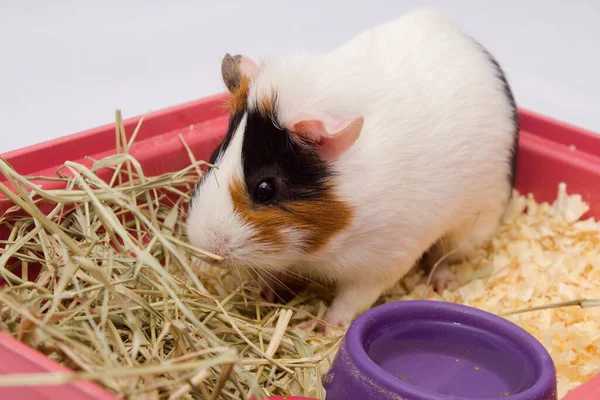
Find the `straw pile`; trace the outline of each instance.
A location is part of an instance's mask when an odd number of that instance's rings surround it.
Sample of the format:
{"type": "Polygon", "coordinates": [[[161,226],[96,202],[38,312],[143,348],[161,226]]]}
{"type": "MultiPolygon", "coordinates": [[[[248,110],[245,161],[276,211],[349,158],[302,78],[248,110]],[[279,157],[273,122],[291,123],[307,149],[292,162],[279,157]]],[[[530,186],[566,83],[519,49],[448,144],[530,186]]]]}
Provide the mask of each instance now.
{"type": "MultiPolygon", "coordinates": [[[[301,331],[297,326],[308,319],[322,317],[328,299],[308,289],[286,304],[264,303],[250,281],[244,284],[235,273],[209,268],[202,260],[219,257],[187,244],[184,227],[186,206],[192,189],[200,176],[202,161],[196,161],[190,151],[190,166],[182,171],[158,176],[145,176],[140,164],[128,153],[140,126],[127,141],[119,112],[117,116],[117,155],[95,161],[92,168],[66,161],[57,178],[22,177],[1,159],[0,171],[18,192],[17,196],[0,183],[0,190],[16,204],[0,217],[0,228],[11,233],[0,245],[0,274],[7,284],[0,291],[0,329],[77,372],[73,374],[0,376],[0,385],[23,384],[56,384],[79,379],[92,379],[121,397],[132,399],[242,399],[252,396],[297,394],[324,398],[319,378],[327,369],[344,333],[333,328],[327,335],[301,331]],[[65,190],[44,190],[42,180],[64,180],[65,190]],[[113,178],[106,184],[96,173],[109,168],[113,178]],[[39,275],[31,274],[38,265],[39,275]]],[[[462,283],[441,295],[446,300],[467,304],[499,314],[522,310],[507,317],[543,341],[558,366],[560,396],[600,370],[599,322],[598,293],[597,284],[600,280],[600,225],[592,220],[576,222],[587,209],[578,196],[568,196],[563,185],[555,205],[537,204],[532,197],[515,196],[503,227],[492,244],[473,258],[455,267],[462,283]],[[557,308],[545,308],[558,302],[557,308]]],[[[411,298],[441,298],[425,285],[426,277],[415,270],[381,301],[411,298]]]]}

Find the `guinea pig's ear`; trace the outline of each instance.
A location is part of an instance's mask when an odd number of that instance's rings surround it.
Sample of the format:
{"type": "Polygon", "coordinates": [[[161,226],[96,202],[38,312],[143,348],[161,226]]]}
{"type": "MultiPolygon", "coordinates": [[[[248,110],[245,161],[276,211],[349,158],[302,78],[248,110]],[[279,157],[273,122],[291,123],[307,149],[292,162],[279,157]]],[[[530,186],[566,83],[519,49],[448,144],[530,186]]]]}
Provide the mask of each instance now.
{"type": "Polygon", "coordinates": [[[229,91],[233,93],[240,85],[241,80],[243,75],[251,79],[255,75],[258,70],[257,64],[250,58],[246,56],[240,55],[231,56],[228,52],[222,60],[222,67],[221,65],[222,77],[224,82],[229,91]]]}
{"type": "Polygon", "coordinates": [[[360,135],[364,122],[364,117],[360,116],[344,119],[338,119],[324,115],[315,115],[301,114],[291,118],[287,125],[288,129],[294,134],[316,144],[324,158],[329,161],[335,160],[345,151],[353,145],[360,135]]]}

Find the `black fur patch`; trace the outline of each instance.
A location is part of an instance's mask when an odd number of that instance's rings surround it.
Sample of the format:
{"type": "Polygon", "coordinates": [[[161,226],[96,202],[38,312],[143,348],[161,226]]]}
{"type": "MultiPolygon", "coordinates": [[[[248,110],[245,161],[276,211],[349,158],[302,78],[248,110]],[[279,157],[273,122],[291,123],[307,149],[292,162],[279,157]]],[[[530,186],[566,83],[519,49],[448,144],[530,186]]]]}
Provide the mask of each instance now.
{"type": "MultiPolygon", "coordinates": [[[[242,154],[243,170],[247,189],[252,199],[256,187],[264,180],[273,179],[276,184],[276,196],[269,206],[285,208],[285,201],[302,200],[321,198],[326,189],[326,182],[333,174],[329,166],[318,157],[315,151],[310,147],[301,146],[292,139],[289,131],[276,127],[270,119],[265,119],[257,110],[248,112],[242,147],[242,154]]],[[[222,141],[214,150],[209,160],[209,164],[214,164],[220,155],[226,151],[244,115],[244,111],[230,117],[228,130],[222,141]]],[[[194,188],[194,193],[207,175],[205,173],[203,177],[194,188]]]]}
{"type": "Polygon", "coordinates": [[[274,200],[269,206],[285,208],[285,201],[302,200],[309,200],[322,197],[327,188],[326,183],[333,173],[328,165],[320,159],[312,149],[301,146],[292,140],[290,132],[275,126],[272,121],[261,116],[258,111],[252,111],[248,114],[242,147],[243,168],[246,185],[251,198],[257,186],[265,179],[274,179],[276,183],[276,194],[274,200]]]}
{"type": "Polygon", "coordinates": [[[498,62],[490,55],[489,56],[491,61],[496,68],[499,77],[503,83],[504,92],[510,103],[512,111],[512,117],[514,125],[514,134],[511,162],[510,180],[513,187],[514,187],[517,167],[519,143],[520,125],[520,121],[516,104],[512,91],[508,83],[505,75],[498,62]]]}
{"type": "Polygon", "coordinates": [[[511,89],[506,78],[505,74],[497,60],[478,42],[472,39],[481,49],[486,55],[496,70],[498,78],[502,81],[504,93],[509,101],[511,107],[513,123],[514,123],[514,130],[513,135],[514,135],[511,160],[511,169],[509,177],[512,186],[514,189],[518,157],[520,125],[520,123],[517,106],[511,89]]]}

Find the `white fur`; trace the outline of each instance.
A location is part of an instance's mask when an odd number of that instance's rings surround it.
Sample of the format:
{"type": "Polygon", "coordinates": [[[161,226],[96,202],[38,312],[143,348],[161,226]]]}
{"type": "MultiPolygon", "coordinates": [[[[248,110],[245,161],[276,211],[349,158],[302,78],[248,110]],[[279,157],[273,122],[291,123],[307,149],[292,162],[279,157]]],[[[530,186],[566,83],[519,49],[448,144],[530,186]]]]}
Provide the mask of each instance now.
{"type": "MultiPolygon", "coordinates": [[[[337,194],[354,208],[355,214],[351,227],[335,237],[330,244],[318,253],[299,257],[299,250],[292,247],[286,257],[300,272],[332,279],[338,283],[339,292],[325,317],[332,323],[347,324],[357,313],[370,306],[382,292],[405,275],[424,251],[443,236],[448,249],[460,247],[455,259],[486,243],[494,234],[511,192],[508,177],[514,130],[510,106],[495,70],[480,48],[436,11],[423,10],[412,13],[364,32],[328,54],[297,54],[265,60],[250,88],[249,104],[251,108],[274,87],[277,93],[278,123],[283,126],[297,113],[325,113],[339,119],[364,116],[364,124],[360,138],[332,165],[339,174],[336,182],[337,194]]],[[[240,225],[230,208],[224,186],[217,190],[214,185],[196,197],[190,223],[190,239],[197,244],[209,244],[212,236],[205,230],[208,218],[220,234],[226,231],[242,244],[248,234],[248,229],[240,225]],[[210,209],[210,217],[201,211],[210,209]]],[[[231,172],[239,173],[239,148],[232,144],[217,175],[223,183],[231,172]]]]}
{"type": "MultiPolygon", "coordinates": [[[[236,134],[233,138],[227,150],[215,162],[218,168],[210,169],[202,182],[197,189],[196,195],[192,199],[190,214],[187,223],[188,236],[192,244],[211,252],[221,255],[227,259],[235,253],[235,249],[243,249],[252,237],[252,231],[234,211],[232,199],[228,191],[228,186],[232,178],[238,178],[243,176],[241,161],[241,151],[243,138],[243,134],[236,134]]],[[[242,133],[246,123],[246,116],[244,116],[239,126],[242,133]]]]}

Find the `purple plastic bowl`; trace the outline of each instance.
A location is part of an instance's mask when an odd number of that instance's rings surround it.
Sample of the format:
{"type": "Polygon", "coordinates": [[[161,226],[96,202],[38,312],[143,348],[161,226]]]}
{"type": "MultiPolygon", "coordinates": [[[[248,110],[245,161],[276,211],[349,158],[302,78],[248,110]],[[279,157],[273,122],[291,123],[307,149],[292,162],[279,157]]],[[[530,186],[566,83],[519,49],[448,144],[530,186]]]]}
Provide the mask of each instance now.
{"type": "Polygon", "coordinates": [[[406,400],[492,399],[505,400],[557,400],[555,367],[549,354],[535,338],[512,322],[478,309],[446,302],[413,300],[387,304],[376,307],[359,316],[349,328],[331,368],[323,378],[327,400],[401,399],[406,400]]]}

